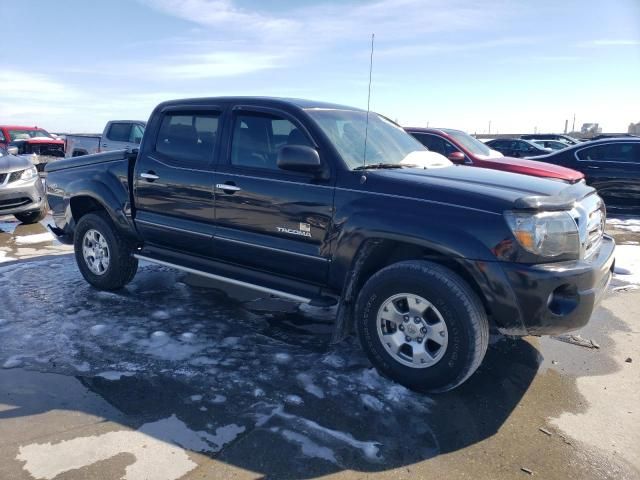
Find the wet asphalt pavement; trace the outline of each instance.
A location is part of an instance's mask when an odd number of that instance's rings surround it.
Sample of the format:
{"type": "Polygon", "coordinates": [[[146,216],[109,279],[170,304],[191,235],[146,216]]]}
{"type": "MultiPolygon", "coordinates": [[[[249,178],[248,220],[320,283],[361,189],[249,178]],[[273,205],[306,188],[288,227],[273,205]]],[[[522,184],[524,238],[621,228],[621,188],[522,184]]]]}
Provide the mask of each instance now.
{"type": "MultiPolygon", "coordinates": [[[[42,225],[26,226],[0,216],[0,367],[0,475],[0,479],[77,479],[314,478],[327,475],[346,478],[519,478],[640,479],[640,344],[640,290],[626,276],[619,276],[588,326],[578,334],[600,346],[592,349],[548,338],[511,339],[494,336],[483,365],[467,383],[452,393],[429,396],[415,394],[377,375],[353,339],[329,346],[333,310],[310,308],[213,283],[146,263],[128,288],[115,294],[95,291],[82,280],[68,247],[58,244],[42,225]]],[[[611,225],[618,241],[632,248],[640,242],[640,231],[611,225]]]]}

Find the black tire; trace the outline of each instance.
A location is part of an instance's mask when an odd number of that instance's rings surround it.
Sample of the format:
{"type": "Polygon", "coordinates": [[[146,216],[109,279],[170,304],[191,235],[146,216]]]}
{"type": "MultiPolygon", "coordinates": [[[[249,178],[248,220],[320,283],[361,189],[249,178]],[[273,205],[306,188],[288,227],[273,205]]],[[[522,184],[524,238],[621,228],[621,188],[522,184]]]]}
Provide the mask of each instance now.
{"type": "Polygon", "coordinates": [[[448,391],[460,385],[474,373],[481,363],[488,347],[489,325],[486,312],[479,298],[464,280],[451,270],[428,261],[415,260],[399,262],[384,268],[372,276],[366,283],[359,294],[355,311],[356,329],[364,350],[373,364],[380,373],[415,391],[434,393],[448,391]],[[448,342],[440,360],[433,365],[425,368],[417,368],[405,365],[386,350],[378,333],[377,316],[382,305],[392,297],[402,292],[422,297],[433,305],[439,312],[447,328],[448,342]]]}
{"type": "Polygon", "coordinates": [[[20,213],[14,215],[17,220],[24,224],[33,224],[37,223],[42,220],[47,216],[48,212],[48,208],[46,204],[39,210],[32,211],[28,212],[20,213]]]}
{"type": "Polygon", "coordinates": [[[133,279],[138,269],[138,260],[132,256],[133,246],[124,238],[119,233],[114,227],[112,222],[106,212],[95,212],[83,216],[78,223],[74,235],[74,246],[76,261],[80,271],[87,282],[97,289],[111,291],[121,289],[133,279]],[[109,263],[103,274],[97,274],[92,272],[83,255],[83,243],[85,235],[90,230],[95,230],[105,238],[109,253],[109,263]]]}

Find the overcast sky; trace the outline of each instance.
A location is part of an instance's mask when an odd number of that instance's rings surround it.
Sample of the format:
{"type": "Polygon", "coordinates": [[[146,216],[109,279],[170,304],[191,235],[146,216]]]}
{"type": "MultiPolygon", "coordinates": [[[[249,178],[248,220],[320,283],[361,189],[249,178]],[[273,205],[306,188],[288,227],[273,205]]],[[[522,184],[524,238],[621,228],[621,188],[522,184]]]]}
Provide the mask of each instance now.
{"type": "Polygon", "coordinates": [[[100,131],[108,119],[146,119],[154,105],[163,100],[193,96],[264,95],[310,98],[366,108],[370,34],[376,32],[371,108],[406,125],[460,128],[470,132],[486,133],[490,120],[492,132],[562,131],[575,112],[577,128],[584,122],[599,122],[605,131],[626,132],[629,122],[640,122],[640,0],[376,0],[372,1],[236,0],[0,0],[1,61],[0,66],[0,123],[36,124],[53,131],[82,132],[100,131]]]}

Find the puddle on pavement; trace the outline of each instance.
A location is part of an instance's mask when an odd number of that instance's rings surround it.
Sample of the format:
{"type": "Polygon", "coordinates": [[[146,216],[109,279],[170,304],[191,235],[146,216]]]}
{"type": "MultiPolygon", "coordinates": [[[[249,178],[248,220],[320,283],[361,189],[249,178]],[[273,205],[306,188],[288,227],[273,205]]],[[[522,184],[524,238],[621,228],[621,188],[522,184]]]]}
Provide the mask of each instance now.
{"type": "MultiPolygon", "coordinates": [[[[586,456],[555,433],[551,438],[539,431],[547,419],[564,411],[583,412],[586,401],[576,392],[574,372],[545,366],[555,355],[552,347],[533,339],[501,339],[492,345],[480,370],[464,385],[454,392],[430,397],[411,392],[383,378],[373,370],[354,339],[330,347],[331,309],[300,308],[290,303],[272,299],[232,298],[221,290],[187,285],[185,276],[161,267],[144,265],[132,284],[120,293],[96,292],[82,280],[70,256],[47,261],[30,261],[0,269],[0,282],[9,286],[0,324],[2,362],[34,370],[77,376],[83,385],[123,413],[130,428],[175,415],[195,431],[215,432],[220,427],[234,423],[245,430],[216,457],[226,462],[276,478],[307,478],[349,469],[370,473],[405,467],[427,474],[452,471],[452,465],[441,463],[446,454],[460,454],[481,463],[488,454],[501,462],[502,473],[519,472],[520,464],[540,473],[564,471],[576,478],[590,478],[595,472],[622,471],[596,456],[586,456]]],[[[491,463],[475,467],[489,478],[497,466],[491,463]]],[[[563,344],[564,350],[580,348],[563,344]]],[[[40,408],[49,409],[45,399],[40,408]]]]}
{"type": "Polygon", "coordinates": [[[56,240],[54,235],[49,230],[46,225],[54,221],[49,217],[45,218],[42,222],[29,225],[23,224],[11,217],[4,216],[0,218],[0,264],[11,261],[19,260],[47,255],[52,255],[63,254],[72,252],[72,247],[62,244],[56,240]]]}

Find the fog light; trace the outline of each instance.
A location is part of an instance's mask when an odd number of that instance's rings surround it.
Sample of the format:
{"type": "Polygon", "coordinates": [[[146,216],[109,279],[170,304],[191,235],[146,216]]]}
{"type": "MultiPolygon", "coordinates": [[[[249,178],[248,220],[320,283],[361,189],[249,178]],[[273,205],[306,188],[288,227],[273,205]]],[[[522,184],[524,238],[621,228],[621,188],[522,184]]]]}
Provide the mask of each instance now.
{"type": "Polygon", "coordinates": [[[578,292],[576,286],[565,284],[557,288],[548,296],[547,304],[550,311],[556,315],[563,316],[570,314],[577,307],[579,300],[578,292]]]}

